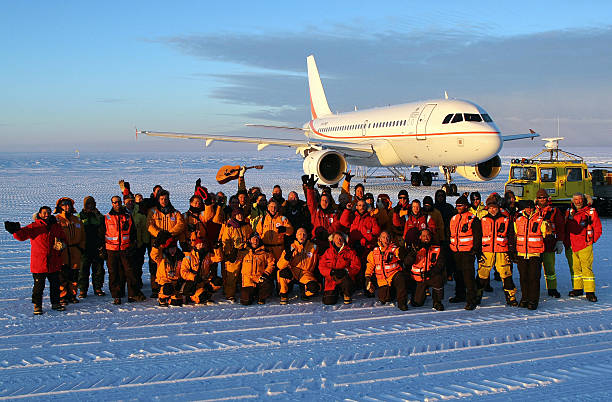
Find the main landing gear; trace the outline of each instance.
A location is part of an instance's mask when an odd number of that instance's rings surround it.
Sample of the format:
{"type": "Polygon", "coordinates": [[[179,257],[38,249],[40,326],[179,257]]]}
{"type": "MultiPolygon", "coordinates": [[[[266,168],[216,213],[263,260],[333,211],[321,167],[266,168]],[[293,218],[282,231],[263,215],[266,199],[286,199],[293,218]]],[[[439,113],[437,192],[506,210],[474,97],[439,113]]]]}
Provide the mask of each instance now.
{"type": "Polygon", "coordinates": [[[411,172],[411,182],[412,186],[420,186],[422,182],[422,184],[427,187],[432,185],[433,177],[433,173],[425,170],[429,167],[421,166],[419,172],[411,172]]]}
{"type": "Polygon", "coordinates": [[[456,184],[452,183],[452,178],[451,173],[455,172],[455,167],[443,166],[440,168],[442,169],[445,176],[446,183],[442,186],[442,190],[444,190],[445,191],[447,195],[451,196],[458,195],[458,191],[457,186],[456,184]]]}

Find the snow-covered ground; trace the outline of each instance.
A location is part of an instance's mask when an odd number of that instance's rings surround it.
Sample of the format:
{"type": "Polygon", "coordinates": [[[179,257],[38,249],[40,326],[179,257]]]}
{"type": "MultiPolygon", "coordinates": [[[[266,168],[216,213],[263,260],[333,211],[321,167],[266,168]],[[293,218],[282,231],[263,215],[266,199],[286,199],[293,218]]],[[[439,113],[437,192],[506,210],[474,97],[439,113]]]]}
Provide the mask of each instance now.
{"type": "MultiPolygon", "coordinates": [[[[63,312],[50,311],[45,291],[45,315],[33,317],[30,300],[32,279],[29,269],[29,243],[19,243],[3,230],[0,239],[0,399],[33,398],[91,400],[140,399],[193,400],[263,399],[346,400],[423,400],[461,398],[564,400],[606,400],[612,396],[612,313],[610,221],[605,220],[603,237],[594,249],[598,303],[588,303],[584,298],[570,299],[566,296],[571,287],[566,259],[558,258],[557,273],[562,299],[547,297],[543,279],[541,302],[537,311],[505,307],[500,282],[493,282],[494,292],[485,295],[482,306],[471,312],[445,302],[446,312],[434,312],[430,299],[424,307],[402,312],[392,306],[379,306],[358,294],[352,305],[322,306],[319,298],[305,303],[294,297],[288,306],[280,306],[274,297],[264,306],[217,305],[161,309],[152,298],[146,302],[113,306],[110,297],[91,296],[63,312]]],[[[174,206],[183,211],[198,176],[211,189],[234,193],[235,183],[218,186],[213,177],[220,165],[244,160],[245,154],[204,152],[185,154],[116,155],[83,154],[77,159],[73,154],[0,154],[0,220],[28,221],[41,204],[53,205],[60,196],[74,197],[80,210],[84,195],[94,195],[103,214],[110,209],[110,197],[119,192],[117,182],[121,177],[131,182],[133,191],[147,195],[156,183],[170,190],[174,206]]],[[[276,182],[286,191],[300,188],[301,161],[288,151],[249,153],[247,162],[264,163],[265,170],[247,173],[247,185],[261,185],[268,195],[276,182]]],[[[507,175],[507,165],[500,176],[488,184],[457,180],[461,191],[501,192],[507,175]]],[[[572,150],[588,157],[590,162],[604,164],[611,160],[610,149],[572,150]]],[[[395,196],[403,185],[380,182],[366,186],[395,196]]],[[[536,153],[532,150],[506,149],[503,160],[536,153]]],[[[408,189],[410,196],[422,198],[435,188],[408,189]]],[[[446,287],[446,297],[452,296],[452,284],[446,287]]],[[[148,290],[148,272],[143,279],[148,290]]]]}

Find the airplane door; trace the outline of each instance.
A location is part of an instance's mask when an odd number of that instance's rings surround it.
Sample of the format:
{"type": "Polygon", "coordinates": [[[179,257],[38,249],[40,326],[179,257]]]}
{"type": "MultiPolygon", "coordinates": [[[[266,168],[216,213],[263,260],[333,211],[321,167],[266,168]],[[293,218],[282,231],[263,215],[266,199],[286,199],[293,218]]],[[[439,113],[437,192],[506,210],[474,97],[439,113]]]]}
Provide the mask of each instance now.
{"type": "Polygon", "coordinates": [[[426,134],[426,130],[427,122],[433,110],[436,106],[436,104],[427,104],[422,110],[417,121],[416,129],[415,131],[417,140],[425,140],[427,137],[423,134],[426,134]]]}
{"type": "Polygon", "coordinates": [[[362,132],[362,136],[366,136],[367,132],[368,120],[365,120],[364,124],[363,125],[362,132]]]}

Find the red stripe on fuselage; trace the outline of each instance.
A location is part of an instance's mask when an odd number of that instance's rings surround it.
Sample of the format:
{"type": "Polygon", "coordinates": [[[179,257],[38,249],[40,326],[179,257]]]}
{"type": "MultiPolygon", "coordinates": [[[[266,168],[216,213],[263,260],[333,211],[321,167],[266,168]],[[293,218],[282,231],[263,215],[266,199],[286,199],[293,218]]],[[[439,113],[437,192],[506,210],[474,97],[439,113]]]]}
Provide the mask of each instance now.
{"type": "Polygon", "coordinates": [[[309,123],[310,128],[314,133],[323,137],[332,139],[337,140],[347,139],[364,138],[379,138],[402,137],[431,136],[435,136],[457,134],[501,134],[497,131],[482,131],[460,132],[445,132],[439,133],[417,134],[398,134],[382,135],[372,136],[368,135],[364,136],[347,136],[345,137],[331,136],[323,134],[314,129],[313,122],[312,119],[309,123]]]}

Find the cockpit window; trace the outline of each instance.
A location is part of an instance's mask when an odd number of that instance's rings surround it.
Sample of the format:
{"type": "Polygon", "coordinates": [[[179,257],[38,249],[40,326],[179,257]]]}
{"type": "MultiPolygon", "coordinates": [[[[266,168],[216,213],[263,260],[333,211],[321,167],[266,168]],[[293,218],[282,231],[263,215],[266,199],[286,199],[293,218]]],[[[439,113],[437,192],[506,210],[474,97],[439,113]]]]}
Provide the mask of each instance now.
{"type": "Polygon", "coordinates": [[[448,124],[451,120],[453,116],[453,114],[447,114],[442,123],[443,124],[448,124]]]}
{"type": "Polygon", "coordinates": [[[460,113],[456,113],[453,118],[451,123],[454,123],[463,121],[463,115],[460,113]]]}
{"type": "Polygon", "coordinates": [[[492,120],[488,114],[482,114],[482,119],[486,122],[492,122],[492,120]]]}
{"type": "Polygon", "coordinates": [[[481,116],[478,114],[473,114],[465,113],[464,115],[465,121],[472,122],[481,122],[482,120],[481,116]]]}

